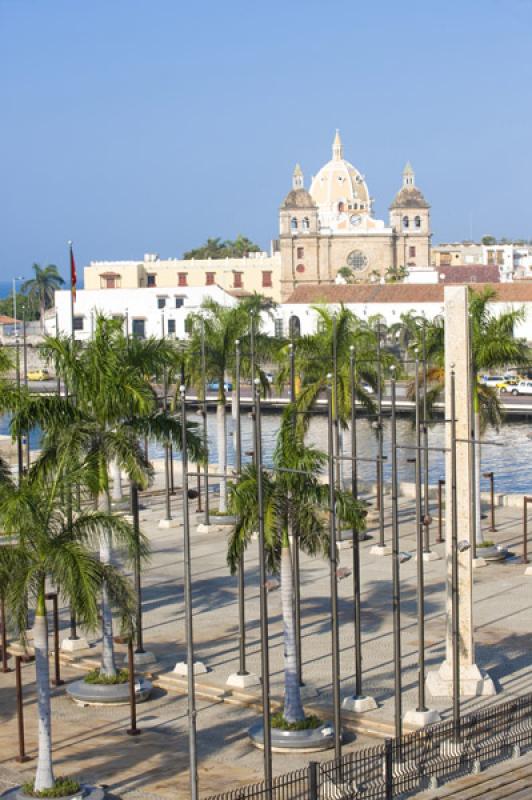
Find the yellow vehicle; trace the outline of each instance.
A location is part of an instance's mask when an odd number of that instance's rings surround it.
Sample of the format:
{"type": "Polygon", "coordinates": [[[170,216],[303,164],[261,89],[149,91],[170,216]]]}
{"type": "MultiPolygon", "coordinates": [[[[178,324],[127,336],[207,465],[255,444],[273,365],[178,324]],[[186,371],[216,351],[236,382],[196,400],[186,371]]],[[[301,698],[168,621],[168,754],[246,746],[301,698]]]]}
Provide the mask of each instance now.
{"type": "Polygon", "coordinates": [[[27,376],[29,381],[41,381],[49,379],[50,375],[48,371],[44,369],[36,369],[34,370],[28,371],[27,376]]]}
{"type": "Polygon", "coordinates": [[[498,383],[497,382],[496,388],[500,394],[510,393],[515,386],[519,383],[519,378],[509,377],[498,383]]]}

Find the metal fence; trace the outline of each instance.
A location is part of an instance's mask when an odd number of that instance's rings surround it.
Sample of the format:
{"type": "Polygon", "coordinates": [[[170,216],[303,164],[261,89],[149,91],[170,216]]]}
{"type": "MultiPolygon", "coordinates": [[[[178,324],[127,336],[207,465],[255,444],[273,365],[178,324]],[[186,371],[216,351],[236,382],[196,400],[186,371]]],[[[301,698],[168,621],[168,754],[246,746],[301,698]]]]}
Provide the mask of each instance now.
{"type": "Polygon", "coordinates": [[[307,768],[275,777],[270,788],[263,782],[245,786],[208,798],[208,800],[391,800],[418,792],[505,759],[518,756],[532,744],[532,693],[520,698],[489,706],[461,718],[458,731],[451,719],[405,735],[398,739],[389,739],[380,745],[348,753],[340,759],[323,762],[310,762],[307,768]]]}

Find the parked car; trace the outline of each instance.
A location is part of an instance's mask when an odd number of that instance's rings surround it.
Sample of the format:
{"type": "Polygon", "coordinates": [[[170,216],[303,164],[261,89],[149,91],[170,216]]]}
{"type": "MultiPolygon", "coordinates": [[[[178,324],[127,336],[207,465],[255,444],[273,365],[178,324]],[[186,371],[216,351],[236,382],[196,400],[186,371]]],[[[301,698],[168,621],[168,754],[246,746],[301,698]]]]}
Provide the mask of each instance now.
{"type": "Polygon", "coordinates": [[[40,381],[47,380],[51,377],[48,371],[44,369],[36,369],[34,370],[28,371],[27,376],[29,381],[40,381]]]}
{"type": "Polygon", "coordinates": [[[484,385],[493,388],[497,388],[501,384],[505,382],[504,376],[500,375],[484,375],[480,377],[479,382],[484,385]]]}
{"type": "Polygon", "coordinates": [[[520,395],[532,395],[532,380],[521,380],[516,385],[511,388],[511,394],[515,396],[520,395]]]}
{"type": "Polygon", "coordinates": [[[501,394],[511,392],[512,388],[518,385],[519,379],[513,376],[505,376],[504,381],[498,384],[497,388],[501,394]]]}
{"type": "MultiPolygon", "coordinates": [[[[219,381],[214,380],[207,383],[207,389],[210,391],[219,391],[219,381]]],[[[232,391],[233,387],[232,382],[228,381],[224,381],[224,386],[225,392],[232,391]]]]}

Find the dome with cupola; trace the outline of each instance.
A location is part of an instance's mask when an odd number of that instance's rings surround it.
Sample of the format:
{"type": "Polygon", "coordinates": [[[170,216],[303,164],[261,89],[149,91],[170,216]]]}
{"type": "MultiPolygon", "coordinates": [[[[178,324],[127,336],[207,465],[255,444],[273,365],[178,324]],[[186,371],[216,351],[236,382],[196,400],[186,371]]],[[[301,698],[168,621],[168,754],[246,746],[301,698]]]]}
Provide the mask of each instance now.
{"type": "Polygon", "coordinates": [[[365,217],[371,215],[371,201],[367,185],[362,174],[349,162],[343,158],[343,146],[337,129],[332,148],[332,159],[322,167],[312,181],[310,189],[310,194],[319,207],[321,226],[334,227],[343,216],[352,217],[358,221],[358,217],[365,217]]]}

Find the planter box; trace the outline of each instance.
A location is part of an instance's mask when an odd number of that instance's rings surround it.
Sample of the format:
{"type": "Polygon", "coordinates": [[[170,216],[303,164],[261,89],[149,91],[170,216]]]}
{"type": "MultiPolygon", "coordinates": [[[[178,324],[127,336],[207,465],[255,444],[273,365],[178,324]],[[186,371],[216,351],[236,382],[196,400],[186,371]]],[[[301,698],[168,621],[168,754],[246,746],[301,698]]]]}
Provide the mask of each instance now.
{"type": "MultiPolygon", "coordinates": [[[[124,705],[129,703],[129,683],[115,684],[92,684],[86,683],[83,679],[74,682],[67,686],[67,694],[76,702],[83,705],[124,705]]],[[[137,703],[146,701],[149,697],[153,687],[151,682],[144,678],[140,677],[135,679],[135,695],[137,703]]]]}
{"type": "MultiPolygon", "coordinates": [[[[332,748],[334,744],[335,737],[333,723],[325,722],[317,728],[291,731],[275,728],[271,728],[271,743],[273,752],[299,752],[303,753],[316,752],[332,748]]],[[[253,744],[261,750],[264,746],[264,733],[263,724],[260,720],[249,729],[248,734],[253,744]]]]}
{"type": "Polygon", "coordinates": [[[231,527],[235,525],[237,521],[236,516],[226,515],[217,515],[214,513],[209,513],[209,524],[219,526],[227,526],[231,527]]]}

